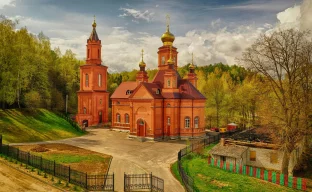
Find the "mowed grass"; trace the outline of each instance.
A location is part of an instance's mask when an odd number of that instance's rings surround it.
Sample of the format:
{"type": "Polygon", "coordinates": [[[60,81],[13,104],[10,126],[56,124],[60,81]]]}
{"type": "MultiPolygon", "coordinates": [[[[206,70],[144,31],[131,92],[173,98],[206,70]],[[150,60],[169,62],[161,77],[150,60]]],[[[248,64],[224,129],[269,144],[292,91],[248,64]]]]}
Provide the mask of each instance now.
{"type": "MultiPolygon", "coordinates": [[[[194,179],[195,191],[202,192],[218,191],[222,191],[253,192],[253,191],[258,192],[287,192],[298,191],[293,189],[281,186],[274,184],[258,179],[230,172],[217,168],[208,165],[207,161],[207,157],[208,151],[214,146],[209,146],[203,150],[204,155],[191,154],[183,158],[182,165],[187,173],[194,179]]],[[[181,182],[180,176],[178,172],[177,161],[171,168],[173,173],[177,179],[181,182]]]]}
{"type": "Polygon", "coordinates": [[[105,173],[109,168],[110,163],[112,156],[105,154],[92,151],[81,148],[75,146],[64,144],[52,143],[47,144],[23,145],[17,146],[22,151],[30,152],[30,153],[48,160],[54,161],[61,164],[67,165],[71,167],[71,169],[83,172],[92,173],[105,173]]]}
{"type": "Polygon", "coordinates": [[[24,109],[21,110],[17,109],[11,109],[7,110],[0,110],[0,132],[3,136],[3,143],[11,143],[30,142],[50,140],[55,140],[73,137],[80,136],[84,134],[84,133],[78,131],[74,128],[64,119],[60,117],[54,113],[45,109],[28,110],[24,109]]]}
{"type": "Polygon", "coordinates": [[[74,163],[88,162],[90,163],[95,162],[99,163],[100,162],[105,162],[106,160],[107,159],[98,155],[92,155],[70,154],[43,154],[45,153],[41,154],[43,158],[45,158],[53,161],[54,160],[59,163],[69,164],[74,163]]]}

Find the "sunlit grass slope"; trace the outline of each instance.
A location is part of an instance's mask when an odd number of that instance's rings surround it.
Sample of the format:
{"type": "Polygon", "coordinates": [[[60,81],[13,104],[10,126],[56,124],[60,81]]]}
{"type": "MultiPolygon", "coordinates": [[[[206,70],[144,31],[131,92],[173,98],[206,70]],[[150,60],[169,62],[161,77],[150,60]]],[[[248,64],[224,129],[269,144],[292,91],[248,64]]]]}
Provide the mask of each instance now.
{"type": "Polygon", "coordinates": [[[51,140],[55,140],[72,137],[79,136],[84,133],[79,132],[72,127],[66,120],[62,118],[50,111],[43,109],[29,110],[21,109],[23,110],[15,109],[8,110],[0,110],[0,132],[3,136],[3,143],[29,142],[51,140]]]}

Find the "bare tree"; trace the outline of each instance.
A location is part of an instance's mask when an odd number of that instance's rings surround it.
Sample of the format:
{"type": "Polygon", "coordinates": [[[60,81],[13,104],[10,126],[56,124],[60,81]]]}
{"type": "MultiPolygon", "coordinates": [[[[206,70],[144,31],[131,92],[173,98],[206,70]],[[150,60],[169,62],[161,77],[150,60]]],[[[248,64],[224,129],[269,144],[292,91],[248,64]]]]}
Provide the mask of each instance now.
{"type": "Polygon", "coordinates": [[[262,75],[271,91],[274,100],[276,113],[272,114],[270,125],[272,125],[284,152],[282,163],[282,172],[288,175],[288,169],[291,152],[296,148],[296,143],[303,141],[308,133],[309,128],[309,114],[311,114],[311,103],[310,98],[311,92],[308,88],[311,82],[311,63],[312,43],[309,39],[309,32],[306,31],[302,32],[292,29],[289,30],[272,32],[272,34],[264,34],[249,48],[243,54],[242,61],[249,67],[262,75]]]}

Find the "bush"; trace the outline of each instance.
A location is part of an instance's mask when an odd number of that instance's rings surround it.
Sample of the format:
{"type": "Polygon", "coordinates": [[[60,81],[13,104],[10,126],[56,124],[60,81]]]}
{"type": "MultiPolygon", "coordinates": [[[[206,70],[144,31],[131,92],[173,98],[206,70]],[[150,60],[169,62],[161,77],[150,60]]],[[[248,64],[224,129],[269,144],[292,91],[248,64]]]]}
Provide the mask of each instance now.
{"type": "Polygon", "coordinates": [[[32,109],[39,108],[41,105],[41,98],[40,94],[36,91],[32,91],[25,94],[25,104],[28,108],[32,109]]]}

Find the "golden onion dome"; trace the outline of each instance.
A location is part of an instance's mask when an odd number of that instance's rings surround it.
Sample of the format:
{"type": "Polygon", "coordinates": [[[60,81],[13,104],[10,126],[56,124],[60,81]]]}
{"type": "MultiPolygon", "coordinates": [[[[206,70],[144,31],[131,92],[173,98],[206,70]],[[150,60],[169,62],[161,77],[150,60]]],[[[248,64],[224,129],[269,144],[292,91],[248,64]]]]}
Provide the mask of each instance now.
{"type": "Polygon", "coordinates": [[[195,69],[195,66],[192,62],[191,65],[188,67],[191,69],[195,69]]]}
{"type": "Polygon", "coordinates": [[[174,43],[175,37],[171,32],[170,34],[169,25],[170,19],[169,15],[166,16],[167,20],[167,29],[165,33],[161,36],[161,40],[163,43],[163,45],[172,45],[173,41],[174,43]]]}
{"type": "Polygon", "coordinates": [[[97,25],[95,21],[95,17],[94,15],[94,20],[92,26],[94,29],[97,25]]]}
{"type": "Polygon", "coordinates": [[[193,52],[192,54],[192,61],[189,67],[191,69],[195,69],[195,65],[193,63],[193,52]]]}
{"type": "Polygon", "coordinates": [[[161,37],[161,41],[162,41],[164,45],[172,45],[173,41],[174,43],[175,37],[171,32],[170,34],[169,27],[170,26],[167,26],[167,30],[161,37]]]}
{"type": "Polygon", "coordinates": [[[145,67],[146,65],[143,59],[143,55],[144,51],[143,48],[141,52],[142,52],[142,59],[140,63],[139,62],[139,67],[145,67]]]}

